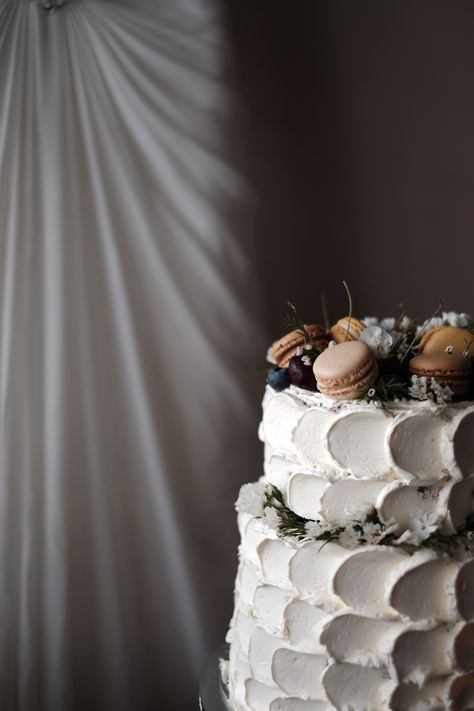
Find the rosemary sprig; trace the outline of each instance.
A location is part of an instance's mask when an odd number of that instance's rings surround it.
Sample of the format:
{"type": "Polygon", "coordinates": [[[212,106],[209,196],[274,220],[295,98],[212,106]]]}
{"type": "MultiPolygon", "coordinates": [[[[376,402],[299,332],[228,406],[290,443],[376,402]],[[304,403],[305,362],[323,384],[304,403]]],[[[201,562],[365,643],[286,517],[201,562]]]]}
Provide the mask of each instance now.
{"type": "Polygon", "coordinates": [[[370,402],[379,402],[384,408],[384,403],[401,399],[410,399],[409,383],[401,376],[389,374],[380,374],[375,383],[367,392],[359,396],[358,399],[370,402]]]}
{"type": "MultiPolygon", "coordinates": [[[[374,524],[379,526],[382,534],[376,545],[396,545],[398,537],[396,533],[390,532],[384,534],[385,524],[381,521],[375,508],[370,509],[363,521],[357,520],[346,525],[340,525],[333,528],[328,528],[318,535],[309,537],[305,526],[312,521],[299,516],[285,505],[282,493],[273,485],[269,485],[265,495],[264,508],[269,507],[276,509],[279,518],[278,533],[281,537],[295,537],[300,541],[312,539],[326,543],[338,540],[343,532],[350,527],[359,535],[358,543],[367,543],[364,526],[368,524],[374,524]]],[[[455,552],[461,545],[467,551],[474,551],[474,512],[467,517],[463,527],[456,534],[446,535],[436,531],[420,543],[420,547],[431,549],[441,554],[455,552]]],[[[407,543],[408,549],[419,547],[407,543]]]]}

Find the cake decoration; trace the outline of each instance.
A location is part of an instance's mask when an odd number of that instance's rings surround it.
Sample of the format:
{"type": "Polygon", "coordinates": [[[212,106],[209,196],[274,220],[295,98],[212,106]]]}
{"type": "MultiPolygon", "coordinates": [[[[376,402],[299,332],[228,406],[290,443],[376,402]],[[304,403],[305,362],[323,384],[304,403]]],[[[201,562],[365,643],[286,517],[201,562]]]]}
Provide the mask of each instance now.
{"type": "Polygon", "coordinates": [[[306,325],[293,304],[289,301],[290,313],[286,323],[294,329],[275,342],[269,351],[272,363],[278,368],[289,368],[288,374],[269,374],[267,383],[275,382],[277,388],[283,389],[291,384],[309,391],[320,392],[335,400],[362,398],[379,405],[398,399],[430,400],[441,403],[462,398],[474,398],[472,390],[472,359],[474,355],[474,322],[466,313],[445,312],[441,301],[431,318],[419,323],[402,314],[397,318],[385,318],[365,317],[359,320],[352,315],[352,301],[348,285],[344,282],[349,298],[350,314],[339,319],[327,332],[321,325],[306,325]],[[362,343],[374,354],[369,363],[369,354],[361,348],[362,343]],[[315,378],[307,369],[312,365],[315,378]],[[447,356],[454,356],[451,360],[442,361],[447,356]],[[440,359],[430,361],[431,355],[440,359]],[[355,349],[350,343],[358,343],[355,349]]]}
{"type": "Polygon", "coordinates": [[[441,303],[430,318],[416,321],[403,314],[393,318],[353,317],[349,290],[349,316],[342,315],[332,326],[324,313],[324,325],[312,332],[291,304],[287,328],[299,337],[290,358],[277,364],[268,372],[259,435],[264,445],[263,475],[258,482],[242,486],[236,506],[240,540],[234,611],[227,638],[230,644],[227,672],[230,708],[237,711],[470,711],[474,708],[474,399],[472,369],[474,323],[467,314],[446,311],[441,303]]]}
{"type": "Polygon", "coordinates": [[[370,347],[365,343],[359,340],[348,340],[325,350],[316,358],[313,368],[318,388],[320,392],[329,397],[336,400],[354,399],[368,392],[377,379],[378,369],[376,357],[370,347]]]}

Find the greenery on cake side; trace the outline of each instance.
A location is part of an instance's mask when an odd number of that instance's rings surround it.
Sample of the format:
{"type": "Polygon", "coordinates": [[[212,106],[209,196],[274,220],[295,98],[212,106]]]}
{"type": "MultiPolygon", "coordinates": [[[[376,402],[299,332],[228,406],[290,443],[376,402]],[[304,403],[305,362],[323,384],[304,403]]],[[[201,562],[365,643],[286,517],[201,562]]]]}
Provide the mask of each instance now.
{"type": "Polygon", "coordinates": [[[363,520],[345,521],[337,524],[303,518],[295,513],[286,505],[282,492],[273,484],[261,482],[242,485],[236,505],[236,510],[258,518],[280,537],[286,539],[290,542],[321,541],[323,545],[330,542],[335,542],[351,549],[363,544],[397,546],[401,545],[428,548],[440,553],[454,553],[459,551],[474,552],[474,513],[468,516],[462,529],[451,535],[442,534],[439,530],[439,521],[434,514],[428,514],[419,519],[413,519],[410,528],[399,534],[395,523],[382,523],[374,507],[363,520]]]}

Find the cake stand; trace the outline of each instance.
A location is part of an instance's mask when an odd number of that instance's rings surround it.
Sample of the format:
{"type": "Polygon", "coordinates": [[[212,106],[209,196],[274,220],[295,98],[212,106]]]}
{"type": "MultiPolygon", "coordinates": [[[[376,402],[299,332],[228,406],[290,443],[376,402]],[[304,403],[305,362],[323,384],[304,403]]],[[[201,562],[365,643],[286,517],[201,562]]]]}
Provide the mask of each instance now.
{"type": "Polygon", "coordinates": [[[231,711],[228,701],[227,692],[225,685],[222,680],[219,665],[219,659],[228,659],[229,651],[229,644],[223,644],[211,654],[201,675],[199,687],[199,705],[200,711],[231,711]]]}

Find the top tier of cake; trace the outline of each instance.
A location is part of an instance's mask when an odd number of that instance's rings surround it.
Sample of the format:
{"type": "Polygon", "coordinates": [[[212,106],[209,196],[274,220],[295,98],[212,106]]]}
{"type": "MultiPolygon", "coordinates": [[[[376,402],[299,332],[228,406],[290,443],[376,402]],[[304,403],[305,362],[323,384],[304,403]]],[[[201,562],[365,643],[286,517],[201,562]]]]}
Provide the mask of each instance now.
{"type": "Polygon", "coordinates": [[[462,526],[474,507],[474,402],[455,402],[439,405],[431,401],[401,400],[382,405],[361,400],[336,401],[317,393],[292,386],[278,393],[268,385],[263,402],[263,418],[260,428],[260,437],[265,445],[265,478],[282,492],[290,509],[303,518],[337,523],[363,519],[374,507],[384,524],[397,524],[397,535],[413,527],[413,521],[427,520],[446,534],[453,533],[462,526]]]}

